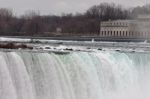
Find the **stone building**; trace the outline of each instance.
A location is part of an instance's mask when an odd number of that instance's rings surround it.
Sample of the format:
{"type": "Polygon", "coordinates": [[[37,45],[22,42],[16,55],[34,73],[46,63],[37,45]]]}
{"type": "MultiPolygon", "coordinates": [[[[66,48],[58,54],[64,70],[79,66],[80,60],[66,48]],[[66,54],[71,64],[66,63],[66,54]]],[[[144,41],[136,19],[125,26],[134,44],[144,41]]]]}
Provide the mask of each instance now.
{"type": "Polygon", "coordinates": [[[113,37],[128,38],[150,38],[150,15],[141,15],[136,18],[137,19],[131,20],[123,20],[109,21],[101,22],[100,31],[100,37],[113,37]]]}

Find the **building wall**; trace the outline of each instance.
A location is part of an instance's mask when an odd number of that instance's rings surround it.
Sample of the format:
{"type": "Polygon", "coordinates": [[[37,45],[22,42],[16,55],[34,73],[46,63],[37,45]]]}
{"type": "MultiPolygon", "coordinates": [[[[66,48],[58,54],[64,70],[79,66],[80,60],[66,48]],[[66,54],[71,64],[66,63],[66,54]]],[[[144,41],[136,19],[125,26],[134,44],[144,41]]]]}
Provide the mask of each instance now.
{"type": "Polygon", "coordinates": [[[121,37],[125,38],[126,37],[131,38],[129,37],[144,38],[149,38],[150,36],[150,20],[144,20],[139,19],[135,20],[123,20],[111,21],[101,22],[100,33],[100,37],[121,37]]]}

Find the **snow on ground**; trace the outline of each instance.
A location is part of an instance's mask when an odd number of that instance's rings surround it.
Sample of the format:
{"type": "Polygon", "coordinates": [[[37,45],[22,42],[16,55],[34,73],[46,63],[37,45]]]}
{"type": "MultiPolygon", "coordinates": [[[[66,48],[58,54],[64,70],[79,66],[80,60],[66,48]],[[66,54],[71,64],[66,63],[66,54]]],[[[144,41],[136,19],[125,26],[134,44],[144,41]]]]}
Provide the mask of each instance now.
{"type": "MultiPolygon", "coordinates": [[[[3,43],[19,43],[24,44],[30,46],[34,47],[33,48],[32,50],[43,51],[99,51],[97,50],[106,51],[111,51],[128,52],[150,52],[150,43],[144,42],[112,42],[98,42],[91,40],[93,41],[73,41],[57,40],[40,39],[32,39],[24,38],[20,38],[0,37],[0,42],[3,43]]],[[[21,50],[21,48],[18,49],[21,50]]]]}
{"type": "Polygon", "coordinates": [[[4,37],[0,37],[0,42],[30,42],[31,40],[30,39],[26,39],[16,38],[10,38],[4,37]]]}

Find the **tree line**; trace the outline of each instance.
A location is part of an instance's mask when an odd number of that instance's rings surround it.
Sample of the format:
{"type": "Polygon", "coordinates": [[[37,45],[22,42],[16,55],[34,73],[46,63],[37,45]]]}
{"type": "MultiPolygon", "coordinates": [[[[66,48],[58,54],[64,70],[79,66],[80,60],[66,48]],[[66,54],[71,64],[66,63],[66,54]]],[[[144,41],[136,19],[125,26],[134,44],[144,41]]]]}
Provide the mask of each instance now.
{"type": "Polygon", "coordinates": [[[113,20],[124,19],[131,19],[136,17],[137,15],[142,14],[150,14],[150,5],[146,5],[141,7],[137,7],[128,9],[122,8],[122,6],[121,5],[117,5],[113,3],[101,3],[101,4],[90,7],[85,13],[71,14],[64,14],[60,16],[54,15],[40,15],[39,12],[34,11],[30,11],[22,16],[18,17],[14,15],[13,11],[10,9],[4,8],[0,8],[0,35],[13,36],[60,36],[77,36],[77,35],[81,36],[85,36],[89,35],[93,36],[98,35],[100,27],[100,22],[103,21],[113,20]]]}

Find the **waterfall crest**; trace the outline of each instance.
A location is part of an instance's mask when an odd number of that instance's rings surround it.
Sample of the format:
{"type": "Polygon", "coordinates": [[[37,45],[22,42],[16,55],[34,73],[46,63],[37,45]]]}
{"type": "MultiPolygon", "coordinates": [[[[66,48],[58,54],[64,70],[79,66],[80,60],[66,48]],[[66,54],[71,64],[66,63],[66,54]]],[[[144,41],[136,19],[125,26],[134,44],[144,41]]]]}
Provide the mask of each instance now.
{"type": "Polygon", "coordinates": [[[52,53],[44,52],[46,53],[20,52],[0,52],[0,98],[3,99],[149,99],[150,97],[149,93],[150,89],[150,84],[149,86],[150,81],[149,76],[150,78],[150,54],[134,53],[128,53],[110,52],[101,51],[97,52],[74,52],[66,54],[60,54],[52,53]]]}

